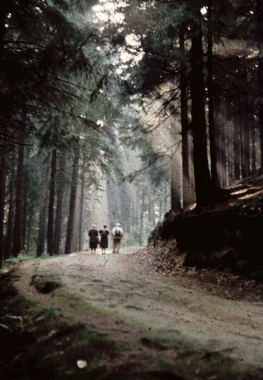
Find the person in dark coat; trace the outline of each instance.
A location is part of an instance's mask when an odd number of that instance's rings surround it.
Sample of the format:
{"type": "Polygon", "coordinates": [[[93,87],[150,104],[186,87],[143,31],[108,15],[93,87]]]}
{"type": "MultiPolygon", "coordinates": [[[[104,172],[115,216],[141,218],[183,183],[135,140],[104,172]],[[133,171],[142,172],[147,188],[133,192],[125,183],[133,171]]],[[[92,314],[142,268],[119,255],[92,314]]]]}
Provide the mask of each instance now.
{"type": "Polygon", "coordinates": [[[96,225],[92,225],[92,229],[89,231],[90,243],[89,243],[90,245],[91,253],[96,253],[97,246],[98,242],[98,238],[99,234],[97,228],[96,230],[96,225]]]}
{"type": "Polygon", "coordinates": [[[100,242],[100,246],[102,250],[102,254],[106,254],[105,249],[108,248],[108,238],[109,232],[106,225],[104,225],[102,230],[99,231],[99,232],[101,236],[100,242]]]}

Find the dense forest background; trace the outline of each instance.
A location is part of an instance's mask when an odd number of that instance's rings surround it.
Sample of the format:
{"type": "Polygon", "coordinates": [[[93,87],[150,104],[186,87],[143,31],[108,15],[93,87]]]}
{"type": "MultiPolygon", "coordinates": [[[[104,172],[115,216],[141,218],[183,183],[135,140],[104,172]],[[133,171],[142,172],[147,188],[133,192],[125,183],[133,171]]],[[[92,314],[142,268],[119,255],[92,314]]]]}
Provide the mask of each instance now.
{"type": "Polygon", "coordinates": [[[146,244],[149,233],[170,209],[175,214],[188,207],[199,210],[213,203],[234,181],[247,177],[260,169],[263,162],[263,1],[259,0],[111,1],[32,0],[25,6],[22,0],[8,0],[0,2],[0,177],[0,267],[4,260],[24,252],[36,255],[67,253],[86,249],[88,242],[87,232],[92,224],[112,226],[119,221],[125,229],[125,245],[146,244]]]}

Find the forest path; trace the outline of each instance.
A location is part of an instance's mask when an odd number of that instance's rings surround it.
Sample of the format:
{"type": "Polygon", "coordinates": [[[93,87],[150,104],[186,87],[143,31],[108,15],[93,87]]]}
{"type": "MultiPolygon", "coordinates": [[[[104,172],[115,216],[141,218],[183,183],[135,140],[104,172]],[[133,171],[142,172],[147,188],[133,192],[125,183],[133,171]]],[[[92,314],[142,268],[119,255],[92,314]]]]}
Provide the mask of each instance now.
{"type": "MultiPolygon", "coordinates": [[[[43,304],[47,307],[55,307],[60,309],[63,315],[74,317],[79,321],[86,323],[88,327],[107,334],[135,346],[143,337],[146,343],[153,342],[151,348],[156,348],[156,353],[163,345],[155,342],[163,342],[167,345],[177,343],[211,351],[220,351],[235,359],[237,364],[253,364],[259,367],[263,366],[263,322],[262,303],[227,299],[212,295],[193,278],[163,276],[151,271],[147,265],[148,257],[145,249],[125,250],[119,254],[93,255],[86,252],[82,252],[50,259],[23,263],[16,267],[13,275],[18,291],[27,298],[35,300],[43,304]],[[30,286],[31,278],[35,275],[43,276],[46,280],[58,281],[62,286],[51,293],[45,294],[39,293],[34,286],[30,286]],[[137,258],[142,255],[146,256],[144,265],[137,258]]],[[[161,351],[171,359],[176,357],[177,353],[173,350],[161,351]]]]}

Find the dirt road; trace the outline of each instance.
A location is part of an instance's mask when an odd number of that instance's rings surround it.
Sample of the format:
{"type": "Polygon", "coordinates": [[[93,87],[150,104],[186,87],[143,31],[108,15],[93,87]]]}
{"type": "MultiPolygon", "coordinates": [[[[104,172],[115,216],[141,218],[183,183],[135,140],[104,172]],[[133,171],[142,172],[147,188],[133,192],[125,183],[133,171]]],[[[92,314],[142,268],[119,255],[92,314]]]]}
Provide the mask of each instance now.
{"type": "MultiPolygon", "coordinates": [[[[164,341],[168,344],[175,341],[212,351],[222,351],[235,360],[237,364],[252,364],[258,367],[263,366],[263,321],[262,304],[245,301],[230,300],[211,295],[194,279],[179,277],[167,277],[151,272],[147,264],[148,258],[143,249],[137,252],[129,251],[119,254],[94,255],[84,252],[56,258],[23,263],[16,270],[17,277],[15,284],[21,293],[27,297],[41,302],[48,306],[60,308],[63,314],[72,316],[99,331],[107,333],[133,344],[143,338],[152,341],[164,341]],[[32,275],[41,275],[46,279],[58,281],[62,286],[49,294],[41,294],[30,284],[32,275]],[[140,255],[145,255],[144,260],[139,260],[140,255]]],[[[176,356],[176,352],[170,352],[170,356],[176,356]]]]}

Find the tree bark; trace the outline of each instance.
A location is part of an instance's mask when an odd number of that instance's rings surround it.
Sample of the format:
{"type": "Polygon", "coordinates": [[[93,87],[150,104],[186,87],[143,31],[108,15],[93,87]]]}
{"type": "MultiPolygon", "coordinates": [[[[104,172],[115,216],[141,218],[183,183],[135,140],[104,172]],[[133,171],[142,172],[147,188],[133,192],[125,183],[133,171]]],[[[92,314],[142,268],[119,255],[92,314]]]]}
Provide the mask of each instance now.
{"type": "Polygon", "coordinates": [[[251,134],[251,169],[253,175],[256,171],[256,142],[255,129],[255,125],[254,120],[251,120],[251,124],[250,128],[251,134]]]}
{"type": "Polygon", "coordinates": [[[243,119],[242,121],[243,115],[242,108],[240,108],[240,141],[241,159],[241,172],[242,178],[245,178],[246,176],[245,171],[244,154],[244,134],[243,123],[243,119]]]}
{"type": "Polygon", "coordinates": [[[206,130],[205,109],[204,110],[205,102],[203,70],[202,32],[199,25],[195,25],[192,38],[191,57],[190,89],[191,90],[192,106],[192,118],[193,140],[193,159],[195,179],[196,200],[197,208],[209,205],[212,203],[212,189],[208,163],[206,130]]]}
{"type": "Polygon", "coordinates": [[[257,41],[259,52],[258,57],[258,96],[259,102],[258,106],[259,118],[260,145],[260,156],[261,168],[263,168],[263,90],[262,86],[263,80],[263,62],[262,58],[263,44],[263,22],[262,24],[263,16],[263,1],[261,0],[257,0],[256,6],[257,28],[257,41]]]}
{"type": "MultiPolygon", "coordinates": [[[[186,72],[183,68],[180,77],[180,85],[181,95],[180,99],[181,103],[181,123],[182,145],[182,173],[183,177],[182,181],[183,189],[183,208],[187,207],[191,202],[190,182],[189,165],[189,154],[188,133],[187,100],[187,93],[186,72]]],[[[180,31],[180,49],[183,53],[185,52],[184,33],[183,28],[180,31]]]]}
{"type": "Polygon", "coordinates": [[[146,196],[145,185],[142,190],[141,203],[140,213],[139,230],[139,245],[142,246],[143,244],[143,232],[144,222],[143,224],[144,219],[145,203],[145,198],[146,196]]]}
{"type": "Polygon", "coordinates": [[[164,215],[169,211],[168,208],[168,202],[167,187],[168,187],[166,182],[165,181],[164,188],[164,215]]]}
{"type": "Polygon", "coordinates": [[[5,29],[5,23],[8,10],[7,1],[8,0],[0,0],[0,61],[1,61],[3,56],[4,46],[5,29]]]}
{"type": "Polygon", "coordinates": [[[181,168],[176,158],[176,147],[172,147],[171,150],[171,209],[176,213],[178,213],[181,209],[181,188],[180,184],[181,184],[180,172],[181,168]]]}
{"type": "Polygon", "coordinates": [[[249,176],[250,174],[250,140],[249,129],[250,127],[248,123],[248,116],[246,113],[243,118],[243,124],[242,122],[243,132],[243,155],[244,153],[243,165],[242,169],[243,175],[244,178],[249,176]]]}
{"type": "Polygon", "coordinates": [[[221,160],[220,158],[221,166],[221,187],[224,188],[226,187],[227,183],[227,179],[226,166],[227,162],[226,149],[226,133],[223,122],[222,124],[221,122],[220,133],[221,137],[220,140],[220,144],[221,160]]]}
{"type": "Polygon", "coordinates": [[[37,251],[37,257],[39,257],[44,253],[46,236],[46,231],[47,223],[46,225],[47,215],[47,211],[48,189],[48,184],[47,186],[48,181],[50,168],[49,169],[49,165],[46,170],[46,172],[43,177],[42,188],[42,193],[40,198],[39,215],[39,226],[38,230],[37,251]]]}
{"type": "Polygon", "coordinates": [[[207,40],[208,46],[207,55],[208,53],[207,62],[207,73],[208,79],[207,77],[208,97],[208,116],[209,130],[210,150],[211,172],[211,181],[214,188],[219,188],[219,181],[217,169],[217,159],[216,136],[215,124],[214,113],[214,92],[213,69],[213,54],[212,50],[213,46],[212,25],[213,20],[212,13],[212,0],[209,0],[207,16],[208,18],[208,36],[207,40]]]}
{"type": "Polygon", "coordinates": [[[23,185],[24,190],[23,199],[23,214],[22,233],[22,245],[24,250],[26,247],[26,251],[28,251],[28,249],[26,246],[26,240],[27,224],[28,203],[27,200],[28,192],[27,175],[28,174],[25,174],[24,183],[24,187],[23,185]]]}
{"type": "Polygon", "coordinates": [[[240,130],[240,116],[239,114],[235,114],[234,119],[234,176],[235,180],[239,180],[241,176],[240,169],[240,164],[241,164],[240,160],[241,158],[240,153],[241,143],[240,139],[241,135],[240,130]]]}
{"type": "Polygon", "coordinates": [[[6,245],[6,258],[7,258],[11,257],[12,253],[13,238],[13,234],[14,230],[13,229],[14,203],[14,188],[15,168],[14,170],[15,162],[15,154],[14,150],[12,154],[11,169],[11,175],[9,187],[10,198],[9,199],[9,207],[7,224],[6,245]]]}
{"type": "MultiPolygon", "coordinates": [[[[20,143],[19,147],[18,158],[17,170],[16,183],[16,192],[15,207],[14,230],[13,255],[15,258],[21,252],[22,248],[22,206],[23,184],[23,174],[24,152],[24,148],[25,134],[24,130],[21,130],[20,138],[19,143],[20,143]]],[[[22,116],[25,118],[25,115],[22,116]]]]}
{"type": "Polygon", "coordinates": [[[57,150],[53,149],[51,157],[51,166],[50,185],[49,196],[48,217],[47,238],[47,252],[51,257],[54,253],[54,214],[55,192],[55,184],[56,168],[57,154],[57,150]]]}
{"type": "MultiPolygon", "coordinates": [[[[250,127],[250,119],[249,112],[250,112],[247,94],[241,94],[241,109],[242,115],[241,119],[242,137],[242,150],[243,154],[242,167],[242,175],[244,179],[250,175],[250,135],[249,131],[250,127]]],[[[246,66],[242,68],[242,78],[241,76],[242,81],[246,86],[247,84],[247,71],[246,66]]]]}
{"type": "Polygon", "coordinates": [[[55,225],[54,244],[54,250],[55,254],[59,254],[60,252],[61,235],[62,231],[62,227],[63,213],[62,215],[63,207],[64,186],[64,182],[65,160],[65,156],[62,152],[60,159],[60,167],[59,165],[60,176],[58,180],[57,190],[57,194],[56,215],[55,225]]]}
{"type": "Polygon", "coordinates": [[[153,202],[152,195],[149,188],[148,189],[148,208],[147,206],[148,210],[148,222],[151,222],[152,220],[152,214],[153,202]]]}
{"type": "Polygon", "coordinates": [[[160,197],[159,202],[159,216],[160,214],[159,220],[162,221],[163,219],[163,201],[162,197],[160,197]]]}
{"type": "Polygon", "coordinates": [[[191,126],[190,134],[188,150],[189,152],[189,172],[190,190],[190,197],[191,201],[190,205],[196,202],[195,182],[194,174],[193,155],[193,129],[191,126]]]}
{"type": "Polygon", "coordinates": [[[6,175],[6,146],[4,142],[0,150],[0,268],[2,268],[3,258],[4,238],[4,217],[5,199],[5,195],[6,175]]]}
{"type": "Polygon", "coordinates": [[[79,251],[82,251],[83,249],[83,216],[84,200],[85,184],[85,180],[86,162],[86,158],[84,154],[82,166],[81,185],[80,205],[79,224],[79,242],[78,247],[79,245],[79,251]]]}
{"type": "Polygon", "coordinates": [[[66,244],[65,249],[65,254],[68,254],[72,252],[74,241],[75,236],[75,232],[76,202],[77,188],[78,172],[79,154],[79,150],[77,149],[76,148],[74,156],[72,172],[71,187],[70,201],[69,214],[67,230],[66,244]]]}

